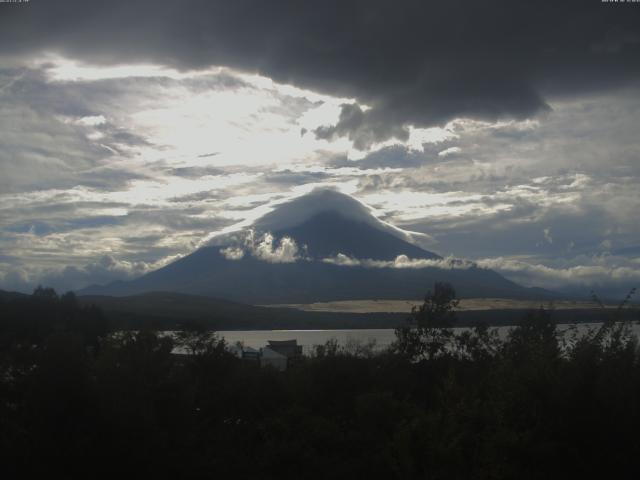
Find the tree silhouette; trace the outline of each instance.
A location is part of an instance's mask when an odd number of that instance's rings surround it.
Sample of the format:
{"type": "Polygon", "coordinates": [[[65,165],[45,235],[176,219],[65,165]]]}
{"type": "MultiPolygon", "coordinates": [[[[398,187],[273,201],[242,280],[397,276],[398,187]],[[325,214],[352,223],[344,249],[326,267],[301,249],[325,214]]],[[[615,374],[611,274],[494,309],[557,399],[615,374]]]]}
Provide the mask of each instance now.
{"type": "Polygon", "coordinates": [[[452,327],[456,319],[455,310],[459,303],[456,297],[455,289],[449,283],[436,282],[433,289],[426,294],[423,304],[418,307],[413,307],[406,324],[396,329],[397,342],[396,347],[398,351],[412,359],[434,358],[445,351],[453,337],[452,327]]]}

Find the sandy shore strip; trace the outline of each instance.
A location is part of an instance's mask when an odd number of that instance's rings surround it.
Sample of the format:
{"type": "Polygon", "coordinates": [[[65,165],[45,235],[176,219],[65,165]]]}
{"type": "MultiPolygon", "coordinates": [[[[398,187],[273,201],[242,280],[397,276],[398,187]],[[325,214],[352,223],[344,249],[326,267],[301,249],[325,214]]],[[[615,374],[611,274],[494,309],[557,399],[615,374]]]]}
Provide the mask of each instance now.
{"type": "MultiPolygon", "coordinates": [[[[262,305],[260,306],[275,308],[290,308],[312,312],[371,313],[401,313],[410,312],[413,306],[420,306],[423,302],[419,300],[377,300],[354,300],[323,302],[304,304],[284,304],[262,305]]],[[[590,309],[597,309],[601,307],[595,303],[587,301],[569,301],[565,300],[552,302],[531,300],[520,300],[496,298],[473,298],[460,300],[458,311],[510,310],[519,310],[536,309],[542,305],[547,309],[550,305],[557,310],[590,309]]],[[[614,308],[610,304],[607,308],[614,308]]]]}

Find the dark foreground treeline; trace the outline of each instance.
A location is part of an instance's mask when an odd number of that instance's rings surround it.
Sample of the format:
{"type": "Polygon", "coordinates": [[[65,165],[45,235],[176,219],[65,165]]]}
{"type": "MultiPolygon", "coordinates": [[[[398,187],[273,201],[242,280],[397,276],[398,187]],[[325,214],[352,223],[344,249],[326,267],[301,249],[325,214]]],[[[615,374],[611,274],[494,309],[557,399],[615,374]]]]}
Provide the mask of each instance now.
{"type": "Polygon", "coordinates": [[[530,312],[504,341],[484,326],[458,336],[446,327],[455,321],[455,299],[451,288],[438,284],[423,305],[411,315],[411,325],[397,330],[398,342],[392,350],[377,355],[365,346],[344,349],[331,342],[317,349],[314,356],[297,360],[286,372],[276,372],[233,357],[212,333],[185,331],[178,339],[163,338],[151,331],[112,334],[98,309],[79,306],[71,294],[59,298],[52,290],[40,289],[26,302],[0,301],[0,449],[2,478],[25,478],[35,475],[48,478],[185,478],[351,479],[394,478],[463,479],[636,478],[640,451],[640,352],[627,323],[616,323],[614,317],[585,335],[559,335],[549,311],[530,312]],[[171,354],[178,342],[192,355],[171,354]]]}

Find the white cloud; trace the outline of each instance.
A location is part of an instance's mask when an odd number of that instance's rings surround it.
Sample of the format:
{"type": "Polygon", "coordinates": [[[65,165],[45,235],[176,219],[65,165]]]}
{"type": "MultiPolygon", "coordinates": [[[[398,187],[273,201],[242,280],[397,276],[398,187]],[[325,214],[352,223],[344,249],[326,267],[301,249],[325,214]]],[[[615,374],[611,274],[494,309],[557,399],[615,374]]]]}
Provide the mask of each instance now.
{"type": "Polygon", "coordinates": [[[299,259],[299,250],[295,240],[289,237],[282,237],[279,242],[274,242],[274,237],[269,233],[265,233],[261,239],[253,244],[252,252],[256,258],[272,263],[293,263],[299,259]]]}
{"type": "Polygon", "coordinates": [[[460,147],[451,147],[446,149],[439,152],[438,155],[440,157],[445,157],[459,153],[462,151],[460,147]]]}
{"type": "Polygon", "coordinates": [[[477,265],[473,262],[451,257],[440,259],[414,259],[410,258],[405,255],[399,255],[393,261],[389,261],[369,259],[358,259],[340,253],[334,257],[323,258],[323,262],[340,266],[351,267],[380,268],[415,269],[428,268],[451,269],[465,269],[472,268],[477,265]]]}
{"type": "Polygon", "coordinates": [[[93,116],[88,116],[82,117],[76,121],[77,124],[85,126],[95,126],[102,125],[106,123],[106,118],[102,115],[95,115],[93,116]]]}
{"type": "Polygon", "coordinates": [[[248,254],[257,259],[270,263],[293,263],[303,258],[300,249],[294,239],[284,236],[278,240],[269,232],[258,234],[254,229],[249,229],[242,232],[236,232],[218,240],[222,242],[231,242],[236,244],[220,249],[220,253],[228,260],[235,261],[240,260],[248,254]]]}
{"type": "Polygon", "coordinates": [[[228,260],[239,260],[243,258],[245,254],[244,249],[237,247],[228,247],[226,248],[220,249],[220,253],[228,260]]]}

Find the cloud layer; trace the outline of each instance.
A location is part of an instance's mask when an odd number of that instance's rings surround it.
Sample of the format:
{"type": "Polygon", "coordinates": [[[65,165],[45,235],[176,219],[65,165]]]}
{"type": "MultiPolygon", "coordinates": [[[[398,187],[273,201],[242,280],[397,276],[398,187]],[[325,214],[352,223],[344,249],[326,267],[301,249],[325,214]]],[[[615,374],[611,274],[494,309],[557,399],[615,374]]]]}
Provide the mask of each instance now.
{"type": "Polygon", "coordinates": [[[326,263],[346,267],[413,269],[431,268],[446,269],[459,269],[482,268],[494,270],[526,286],[544,286],[549,289],[585,295],[592,290],[602,295],[623,296],[630,290],[630,285],[640,284],[640,257],[630,262],[628,258],[608,255],[589,258],[582,258],[578,261],[555,261],[553,267],[525,259],[498,257],[472,261],[450,257],[438,260],[412,259],[400,254],[394,261],[384,261],[369,259],[359,259],[339,254],[334,257],[322,259],[326,263]]]}
{"type": "MultiPolygon", "coordinates": [[[[358,200],[334,206],[360,219],[373,210],[384,228],[422,233],[409,237],[429,250],[486,265],[521,283],[562,288],[611,284],[621,288],[637,283],[640,225],[634,220],[640,207],[640,141],[637,132],[640,92],[640,10],[637,5],[590,2],[458,2],[334,0],[305,6],[301,2],[114,0],[107,3],[61,0],[54,2],[0,3],[0,288],[28,290],[38,283],[50,283],[60,289],[129,278],[186,254],[216,238],[249,228],[273,232],[323,204],[322,196],[300,201],[313,190],[335,189],[358,200]],[[267,215],[268,225],[254,222],[282,205],[289,205],[287,215],[267,215]]],[[[302,246],[258,236],[249,247],[226,251],[230,259],[249,254],[273,261],[303,258],[302,246]]]]}

